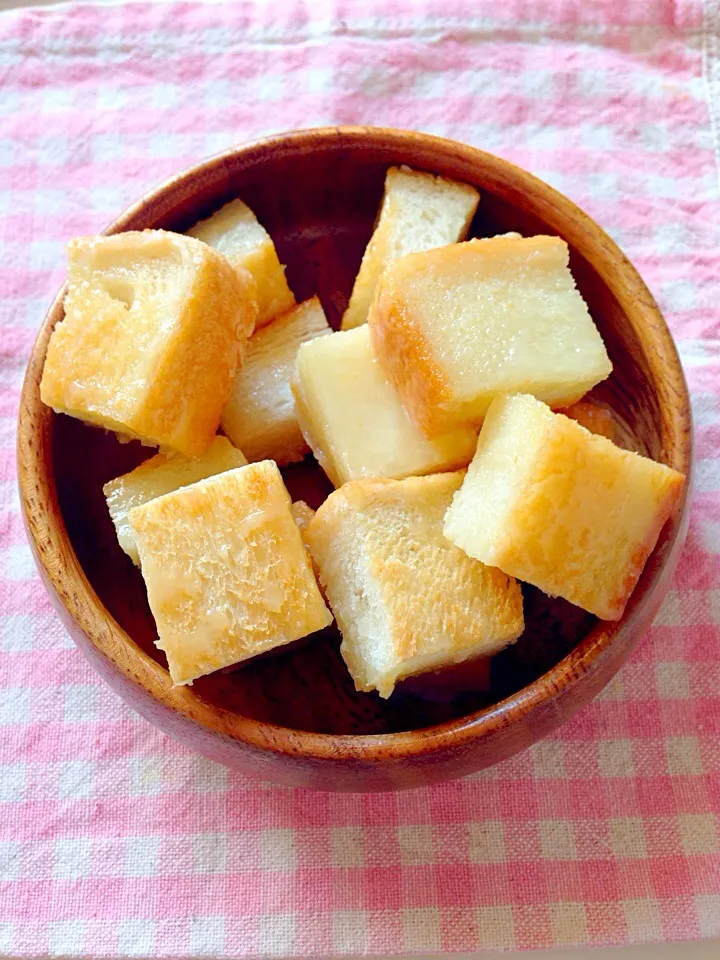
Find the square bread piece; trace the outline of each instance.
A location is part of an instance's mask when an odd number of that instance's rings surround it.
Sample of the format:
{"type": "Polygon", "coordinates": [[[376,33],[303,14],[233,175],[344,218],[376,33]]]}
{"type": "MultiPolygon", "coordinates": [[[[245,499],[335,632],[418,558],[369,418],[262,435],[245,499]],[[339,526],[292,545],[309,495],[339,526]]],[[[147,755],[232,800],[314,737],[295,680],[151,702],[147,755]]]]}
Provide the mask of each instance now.
{"type": "Polygon", "coordinates": [[[468,557],[443,536],[443,519],[452,498],[462,482],[463,472],[395,480],[352,481],[330,495],[310,522],[304,534],[343,637],[341,651],[358,690],[377,689],[382,697],[389,697],[398,680],[496,652],[518,638],[523,629],[522,593],[517,581],[468,557]]]}
{"type": "Polygon", "coordinates": [[[142,442],[192,456],[201,455],[215,435],[248,339],[254,327],[257,308],[252,277],[234,270],[223,256],[196,240],[161,230],[76,239],[69,244],[69,275],[64,318],[55,328],[49,342],[41,384],[41,400],[53,409],[142,442]]]}
{"type": "Polygon", "coordinates": [[[302,460],[309,449],[298,424],[290,383],[294,374],[296,356],[300,344],[331,333],[319,300],[315,296],[274,321],[250,337],[243,366],[236,378],[232,393],[222,415],[222,428],[229,438],[243,450],[250,461],[272,459],[281,465],[302,460]]]}
{"type": "Polygon", "coordinates": [[[296,374],[293,384],[298,422],[313,452],[333,484],[337,487],[350,480],[375,477],[398,478],[444,471],[467,465],[474,454],[477,431],[469,429],[455,430],[429,441],[414,425],[371,350],[368,327],[364,325],[354,330],[334,333],[302,345],[297,354],[296,374]]]}
{"type": "Polygon", "coordinates": [[[210,217],[197,223],[187,233],[218,250],[236,267],[250,272],[256,283],[258,307],[257,327],[263,326],[280,314],[290,310],[295,304],[295,299],[287,283],[284,267],[280,263],[273,241],[265,229],[258,221],[253,211],[240,200],[236,199],[228,203],[210,217]]]}
{"type": "Polygon", "coordinates": [[[479,192],[469,185],[404,167],[391,167],[386,174],[384,194],[375,229],[364,254],[348,306],[342,321],[342,329],[350,329],[366,322],[369,308],[379,279],[387,264],[408,254],[454,243],[464,238],[479,202],[479,192]]]}
{"type": "Polygon", "coordinates": [[[276,464],[268,460],[219,474],[153,500],[131,511],[128,517],[136,539],[149,601],[159,635],[158,645],[166,654],[173,683],[186,685],[197,678],[295,640],[328,626],[333,620],[322,599],[299,530],[291,513],[291,502],[276,464]]]}
{"type": "Polygon", "coordinates": [[[612,367],[602,340],[568,269],[568,245],[558,237],[539,236],[527,238],[500,237],[469,241],[401,259],[387,268],[378,286],[369,317],[373,347],[415,422],[429,437],[465,423],[479,425],[496,393],[529,392],[555,407],[569,406],[611,373],[612,367]]]}
{"type": "Polygon", "coordinates": [[[130,472],[115,479],[104,485],[103,490],[120,546],[136,565],[140,565],[135,539],[128,520],[128,513],[133,509],[155,498],[219,473],[248,464],[245,456],[224,437],[216,436],[203,455],[197,458],[189,458],[178,455],[157,454],[130,472]]]}
{"type": "Polygon", "coordinates": [[[662,529],[681,492],[685,478],[675,470],[640,455],[622,450],[604,437],[593,435],[572,419],[552,412],[546,405],[527,395],[497,397],[491,406],[480,434],[477,453],[446,517],[445,536],[471,556],[535,586],[551,596],[559,596],[607,621],[619,619],[662,529]]]}

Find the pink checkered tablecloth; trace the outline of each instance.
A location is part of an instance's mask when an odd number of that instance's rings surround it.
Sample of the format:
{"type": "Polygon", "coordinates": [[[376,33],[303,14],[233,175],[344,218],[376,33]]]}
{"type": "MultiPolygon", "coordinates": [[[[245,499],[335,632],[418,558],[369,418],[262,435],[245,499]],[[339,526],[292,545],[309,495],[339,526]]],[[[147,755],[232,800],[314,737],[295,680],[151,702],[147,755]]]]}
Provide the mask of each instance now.
{"type": "Polygon", "coordinates": [[[718,180],[720,9],[717,2],[628,0],[506,0],[490,3],[437,0],[295,0],[284,3],[78,5],[0,14],[0,937],[0,955],[216,957],[347,955],[690,939],[720,934],[720,199],[718,180]],[[191,754],[135,716],[104,686],[73,647],[46,600],[26,546],[15,490],[14,445],[17,399],[26,357],[47,305],[63,277],[64,243],[74,235],[97,231],[144,189],[207,155],[265,132],[335,122],[392,125],[456,137],[517,161],[565,192],[604,225],[630,255],[658,298],[679,343],[693,395],[697,440],[696,494],[687,550],[662,611],[634,658],[600,697],[553,737],[493,770],[447,785],[396,795],[323,795],[252,782],[191,754]]]}

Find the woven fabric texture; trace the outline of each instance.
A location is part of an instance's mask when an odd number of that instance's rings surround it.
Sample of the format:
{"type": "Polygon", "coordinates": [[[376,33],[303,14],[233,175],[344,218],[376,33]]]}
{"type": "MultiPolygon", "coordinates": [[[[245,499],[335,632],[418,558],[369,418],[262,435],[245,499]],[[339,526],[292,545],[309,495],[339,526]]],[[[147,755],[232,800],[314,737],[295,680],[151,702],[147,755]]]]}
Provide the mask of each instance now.
{"type": "Polygon", "coordinates": [[[502,3],[392,0],[239,3],[168,3],[48,8],[0,14],[0,942],[0,954],[73,957],[318,956],[675,940],[720,934],[720,200],[717,159],[720,17],[716,3],[585,0],[506,0],[502,3]],[[60,627],[34,569],[20,519],[15,482],[15,423],[21,377],[36,331],[64,273],[64,243],[74,235],[96,232],[149,187],[209,154],[272,131],[328,123],[366,123],[420,129],[467,141],[521,164],[563,191],[599,221],[629,254],[655,294],[679,343],[693,397],[698,465],[692,520],[684,557],[660,614],[633,658],[601,696],[554,736],[495,769],[446,785],[395,795],[318,795],[251,781],[192,755],[131,713],[94,674],[60,627]]]}

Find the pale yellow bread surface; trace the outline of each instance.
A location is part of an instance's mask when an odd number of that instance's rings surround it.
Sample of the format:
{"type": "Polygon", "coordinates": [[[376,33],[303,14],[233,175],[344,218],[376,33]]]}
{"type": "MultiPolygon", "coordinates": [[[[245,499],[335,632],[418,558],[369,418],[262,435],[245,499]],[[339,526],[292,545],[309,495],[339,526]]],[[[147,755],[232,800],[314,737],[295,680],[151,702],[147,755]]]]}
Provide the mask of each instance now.
{"type": "Polygon", "coordinates": [[[560,596],[605,620],[619,620],[651,551],[683,488],[684,476],[669,467],[621,449],[602,436],[595,436],[568,417],[556,413],[529,395],[497,397],[488,413],[479,438],[477,453],[447,515],[444,530],[447,537],[469,555],[533,585],[552,596],[560,596]]]}
{"type": "Polygon", "coordinates": [[[348,306],[342,321],[342,329],[349,329],[365,323],[378,280],[387,265],[399,257],[456,242],[464,238],[479,201],[478,191],[469,185],[404,167],[391,167],[386,174],[384,194],[375,229],[364,254],[348,306]]]}
{"type": "Polygon", "coordinates": [[[306,529],[306,540],[319,572],[319,577],[342,634],[341,651],[358,690],[377,689],[382,697],[390,696],[398,680],[496,652],[519,637],[523,629],[522,595],[517,581],[468,557],[443,536],[443,517],[462,480],[462,472],[400,480],[372,480],[346,483],[323,503],[306,529]]]}
{"type": "Polygon", "coordinates": [[[198,223],[186,233],[219,250],[237,269],[249,271],[255,280],[258,304],[257,328],[263,326],[280,314],[289,310],[295,305],[295,299],[287,284],[284,269],[279,260],[273,241],[250,208],[240,200],[236,199],[228,203],[210,217],[198,223]]]}
{"type": "Polygon", "coordinates": [[[157,454],[130,472],[115,479],[104,485],[103,490],[116,531],[120,546],[136,565],[140,563],[134,536],[128,520],[128,513],[133,509],[155,498],[219,473],[245,465],[247,461],[242,452],[234,447],[225,437],[216,436],[203,454],[197,458],[189,458],[179,455],[157,454]]]}
{"type": "Polygon", "coordinates": [[[194,679],[305,636],[330,624],[333,620],[322,599],[305,548],[290,509],[290,499],[276,465],[268,460],[219,474],[153,500],[131,511],[128,517],[136,539],[149,601],[159,635],[158,645],[166,654],[174,684],[191,683],[194,679]]]}
{"type": "Polygon", "coordinates": [[[429,441],[411,421],[398,396],[372,352],[367,324],[354,330],[338,332],[302,345],[298,351],[296,373],[293,383],[297,417],[304,435],[322,467],[336,487],[347,481],[376,477],[399,478],[449,470],[468,464],[476,447],[476,431],[462,428],[429,441]]]}
{"type": "Polygon", "coordinates": [[[76,239],[69,244],[69,273],[64,320],[56,326],[49,343],[41,384],[41,400],[53,409],[125,436],[190,456],[200,455],[215,435],[250,333],[254,327],[257,308],[252,277],[234,270],[223,256],[196,240],[161,230],[76,239]]]}
{"type": "Polygon", "coordinates": [[[378,285],[369,318],[373,348],[414,421],[429,436],[467,423],[479,425],[493,397],[499,392],[528,392],[556,407],[571,405],[610,373],[612,368],[602,340],[568,269],[568,247],[560,238],[540,236],[527,238],[501,237],[470,241],[406,257],[389,266],[378,285]]]}
{"type": "Polygon", "coordinates": [[[274,320],[250,338],[243,366],[236,378],[232,393],[222,415],[222,428],[234,443],[243,450],[250,461],[272,459],[282,465],[301,460],[309,450],[297,421],[290,383],[295,370],[295,360],[300,344],[331,333],[319,300],[314,297],[274,320]]]}

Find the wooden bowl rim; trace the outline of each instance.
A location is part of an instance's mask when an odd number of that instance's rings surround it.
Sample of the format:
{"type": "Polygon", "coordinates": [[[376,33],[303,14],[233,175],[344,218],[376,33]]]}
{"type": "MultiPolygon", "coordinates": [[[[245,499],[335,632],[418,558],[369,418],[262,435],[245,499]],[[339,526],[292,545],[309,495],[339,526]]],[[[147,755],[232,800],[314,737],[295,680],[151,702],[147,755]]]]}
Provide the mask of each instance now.
{"type": "Polygon", "coordinates": [[[178,185],[242,158],[251,164],[269,155],[303,155],[335,144],[343,150],[417,152],[419,146],[429,157],[461,156],[482,171],[487,184],[511,181],[524,196],[532,198],[539,215],[565,221],[562,235],[594,267],[625,309],[635,301],[644,324],[671,362],[662,369],[671,415],[673,465],[689,477],[683,495],[663,534],[664,564],[655,551],[648,561],[649,586],[640,596],[638,590],[618,623],[601,622],[563,659],[533,682],[498,703],[458,719],[422,729],[387,734],[341,735],[302,731],[245,717],[205,702],[189,687],[172,687],[168,672],[137,646],[104,607],[77,560],[60,513],[51,470],[50,425],[54,414],[41,403],[38,386],[50,333],[63,314],[64,285],[57,295],[34,342],[22,390],[20,408],[28,413],[18,424],[18,475],[24,521],[37,563],[55,598],[94,646],[126,679],[139,686],[159,702],[209,731],[262,750],[316,760],[369,761],[376,755],[387,762],[467,744],[513,724],[541,705],[549,705],[607,653],[612,644],[628,636],[661,594],[676,564],[687,526],[692,447],[690,401],[683,371],[672,336],[647,286],[617,245],[588,215],[552,187],[505,159],[456,141],[412,131],[379,127],[344,126],[310,128],[267,136],[217,154],[169,178],[127,208],[103,233],[121,232],[149,205],[162,207],[178,185]],[[41,424],[40,437],[29,427],[31,423],[41,424]]]}

